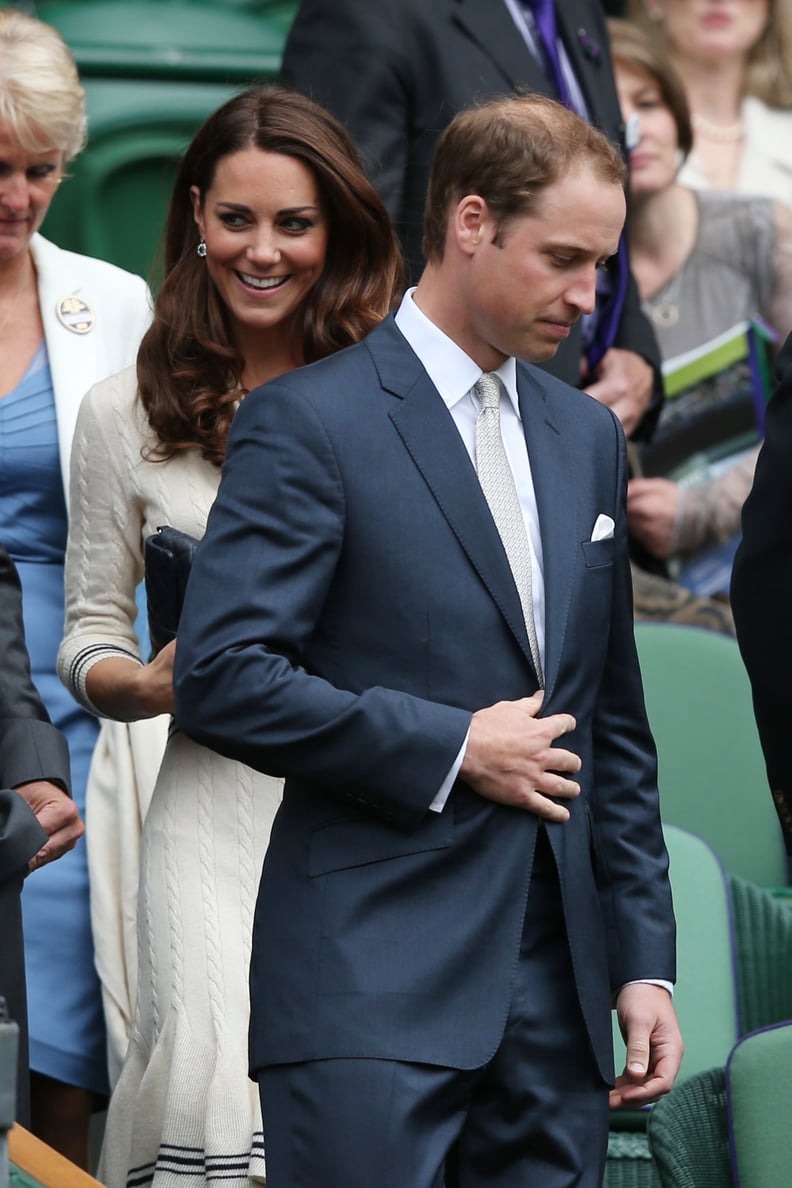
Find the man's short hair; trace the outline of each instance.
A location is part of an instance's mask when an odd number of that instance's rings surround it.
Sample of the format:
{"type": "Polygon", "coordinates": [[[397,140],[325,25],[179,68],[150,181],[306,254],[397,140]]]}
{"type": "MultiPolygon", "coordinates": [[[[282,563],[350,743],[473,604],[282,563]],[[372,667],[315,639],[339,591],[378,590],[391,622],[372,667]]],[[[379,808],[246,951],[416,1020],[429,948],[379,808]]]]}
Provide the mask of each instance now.
{"type": "Polygon", "coordinates": [[[476,194],[484,199],[497,225],[496,242],[509,218],[531,213],[541,192],[572,170],[589,164],[603,181],[625,186],[626,166],[620,150],[595,127],[559,103],[536,93],[518,93],[466,109],[456,115],[440,136],[433,159],[426,200],[423,249],[426,261],[438,263],[443,258],[449,213],[465,195],[476,194]]]}

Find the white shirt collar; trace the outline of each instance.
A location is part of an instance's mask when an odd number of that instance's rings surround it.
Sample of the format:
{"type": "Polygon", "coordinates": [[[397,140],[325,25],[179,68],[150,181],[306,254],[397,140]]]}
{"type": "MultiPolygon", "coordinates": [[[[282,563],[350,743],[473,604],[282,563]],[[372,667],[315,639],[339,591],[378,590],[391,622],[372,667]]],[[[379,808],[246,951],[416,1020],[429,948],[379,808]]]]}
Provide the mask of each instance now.
{"type": "MultiPolygon", "coordinates": [[[[481,368],[450,338],[421,311],[413,299],[414,287],[408,289],[395,316],[396,325],[425,368],[429,377],[449,410],[470,392],[482,373],[481,368]]],[[[503,383],[516,415],[520,418],[516,373],[516,360],[510,356],[495,372],[503,383]]]]}

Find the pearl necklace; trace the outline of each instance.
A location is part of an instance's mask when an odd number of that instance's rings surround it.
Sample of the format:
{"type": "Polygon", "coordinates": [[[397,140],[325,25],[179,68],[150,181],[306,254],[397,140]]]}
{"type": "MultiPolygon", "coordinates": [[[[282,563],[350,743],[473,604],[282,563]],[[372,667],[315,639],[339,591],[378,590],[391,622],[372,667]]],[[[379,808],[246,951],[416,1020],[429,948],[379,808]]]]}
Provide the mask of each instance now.
{"type": "Polygon", "coordinates": [[[723,143],[736,143],[742,140],[745,134],[744,122],[740,120],[730,125],[722,125],[714,124],[699,115],[691,113],[691,122],[695,131],[708,138],[723,143]]]}

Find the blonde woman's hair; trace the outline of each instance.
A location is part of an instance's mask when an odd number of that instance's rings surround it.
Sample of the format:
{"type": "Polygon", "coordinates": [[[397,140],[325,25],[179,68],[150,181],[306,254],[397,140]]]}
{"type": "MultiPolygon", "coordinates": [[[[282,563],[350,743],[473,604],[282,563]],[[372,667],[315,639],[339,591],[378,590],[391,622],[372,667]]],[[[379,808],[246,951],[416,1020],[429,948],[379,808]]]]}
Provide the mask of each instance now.
{"type": "MultiPolygon", "coordinates": [[[[783,108],[792,106],[792,6],[788,0],[769,0],[768,20],[762,35],[750,51],[743,81],[743,95],[757,97],[770,107],[783,108]]],[[[649,0],[628,0],[628,17],[642,26],[654,39],[658,38],[668,53],[674,56],[674,47],[668,37],[660,8],[649,0]]]]}
{"type": "Polygon", "coordinates": [[[85,145],[86,136],[85,93],[80,83],[74,58],[58,32],[52,27],[15,9],[2,8],[0,12],[0,122],[6,133],[16,138],[21,146],[30,152],[61,151],[66,162],[75,157],[85,145]]]}

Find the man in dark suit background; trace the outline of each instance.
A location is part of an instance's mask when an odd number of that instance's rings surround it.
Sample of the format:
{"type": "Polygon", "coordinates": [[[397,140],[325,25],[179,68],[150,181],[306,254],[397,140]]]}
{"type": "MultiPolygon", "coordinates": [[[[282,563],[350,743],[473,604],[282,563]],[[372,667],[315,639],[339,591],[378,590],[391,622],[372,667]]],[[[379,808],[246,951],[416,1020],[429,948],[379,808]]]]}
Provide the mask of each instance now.
{"type": "Polygon", "coordinates": [[[222,482],[189,583],[176,653],[176,720],[196,740],[258,768],[287,775],[258,895],[251,974],[251,1073],[260,1081],[269,1182],[273,1188],[437,1188],[450,1148],[458,1149],[461,1188],[535,1183],[540,1188],[599,1185],[607,1147],[609,1085],[614,1080],[610,1009],[614,1000],[628,1041],[627,1067],[610,1093],[613,1107],[652,1101],[670,1087],[682,1056],[669,983],[674,979],[674,926],[659,816],[655,755],[643,708],[626,550],[625,439],[608,408],[514,357],[548,359],[593,302],[598,268],[616,248],[624,216],[623,167],[618,151],[586,122],[544,97],[510,98],[458,116],[440,139],[427,210],[428,266],[395,314],[360,344],[246,396],[234,420],[222,482]]]}
{"type": "MultiPolygon", "coordinates": [[[[561,99],[560,88],[568,92],[570,103],[615,142],[624,145],[624,129],[613,78],[604,15],[599,0],[569,0],[550,6],[557,25],[556,59],[550,62],[541,31],[546,18],[535,16],[536,0],[391,0],[386,5],[366,0],[302,0],[285,46],[282,80],[313,97],[343,120],[362,148],[370,173],[393,217],[414,279],[420,274],[423,213],[431,158],[438,135],[456,112],[476,102],[523,87],[561,99]]],[[[600,301],[600,329],[592,342],[585,342],[581,322],[544,367],[575,386],[582,385],[616,412],[628,434],[642,436],[652,431],[662,398],[658,349],[626,265],[626,245],[623,259],[611,261],[608,272],[612,291],[624,289],[614,309],[600,301]]]]}
{"type": "Polygon", "coordinates": [[[20,585],[13,563],[5,550],[0,548],[0,787],[0,997],[5,998],[11,1019],[20,1025],[20,1043],[17,1074],[17,1119],[28,1125],[27,1043],[23,946],[20,896],[25,875],[73,848],[84,829],[76,808],[67,793],[70,778],[67,744],[61,733],[52,725],[31,681],[22,621],[20,585]]]}
{"type": "Polygon", "coordinates": [[[788,853],[792,856],[792,748],[789,741],[792,718],[792,540],[792,335],[786,342],[777,360],[778,385],[768,405],[764,441],[757,463],[753,486],[742,511],[742,539],[733,564],[731,598],[738,642],[751,681],[757,726],[766,762],[769,783],[779,817],[788,853]]]}

